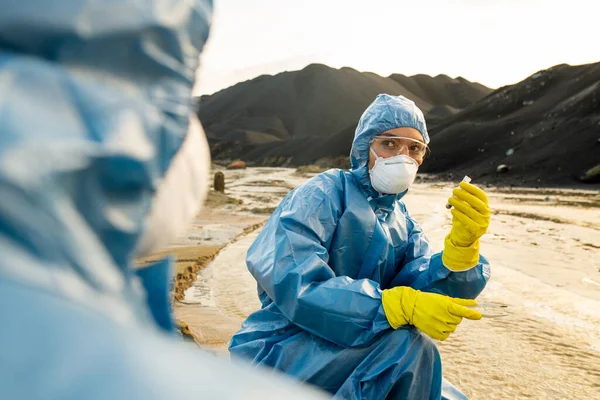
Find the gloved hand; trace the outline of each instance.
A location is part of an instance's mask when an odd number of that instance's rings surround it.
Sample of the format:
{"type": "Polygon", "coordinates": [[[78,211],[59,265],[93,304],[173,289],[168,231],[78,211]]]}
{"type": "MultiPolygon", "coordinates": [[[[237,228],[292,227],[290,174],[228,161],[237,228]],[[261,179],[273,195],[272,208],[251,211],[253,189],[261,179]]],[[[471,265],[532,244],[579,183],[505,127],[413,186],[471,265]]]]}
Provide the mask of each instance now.
{"type": "Polygon", "coordinates": [[[451,233],[445,239],[442,261],[445,266],[451,270],[456,271],[463,271],[473,267],[479,263],[479,239],[487,230],[489,226],[491,213],[488,204],[488,200],[484,191],[469,183],[465,182],[460,182],[460,188],[454,189],[453,196],[447,202],[454,207],[451,211],[453,216],[451,233]]]}
{"type": "Polygon", "coordinates": [[[382,303],[387,320],[394,329],[404,325],[413,325],[432,338],[438,340],[445,340],[455,331],[458,324],[465,318],[478,321],[483,316],[477,311],[465,307],[478,305],[475,300],[454,298],[437,294],[424,292],[403,286],[391,288],[382,291],[382,303]]]}

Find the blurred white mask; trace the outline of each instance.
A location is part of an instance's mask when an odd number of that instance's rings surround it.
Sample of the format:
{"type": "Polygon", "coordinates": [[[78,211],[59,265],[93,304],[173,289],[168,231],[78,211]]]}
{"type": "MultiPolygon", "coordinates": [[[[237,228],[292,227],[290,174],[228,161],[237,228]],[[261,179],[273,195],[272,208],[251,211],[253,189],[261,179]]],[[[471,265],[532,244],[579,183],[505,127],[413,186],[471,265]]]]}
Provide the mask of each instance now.
{"type": "Polygon", "coordinates": [[[154,198],[146,221],[144,230],[136,248],[136,257],[144,257],[165,248],[183,233],[201,209],[208,191],[210,165],[210,152],[204,131],[196,115],[190,115],[189,131],[181,147],[175,156],[160,185],[154,198]]]}

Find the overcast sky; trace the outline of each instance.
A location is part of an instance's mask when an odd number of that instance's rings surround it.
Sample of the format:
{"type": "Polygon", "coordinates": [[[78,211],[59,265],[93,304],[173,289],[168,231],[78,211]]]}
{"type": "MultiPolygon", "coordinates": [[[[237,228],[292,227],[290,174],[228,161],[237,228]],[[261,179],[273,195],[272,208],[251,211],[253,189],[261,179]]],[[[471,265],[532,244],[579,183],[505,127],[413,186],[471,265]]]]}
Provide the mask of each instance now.
{"type": "Polygon", "coordinates": [[[590,0],[364,0],[215,0],[215,12],[210,40],[204,52],[195,95],[208,94],[259,75],[300,69],[311,63],[321,63],[338,68],[346,66],[387,76],[392,73],[460,76],[494,88],[517,82],[539,70],[563,63],[574,65],[600,61],[600,1],[590,0]]]}

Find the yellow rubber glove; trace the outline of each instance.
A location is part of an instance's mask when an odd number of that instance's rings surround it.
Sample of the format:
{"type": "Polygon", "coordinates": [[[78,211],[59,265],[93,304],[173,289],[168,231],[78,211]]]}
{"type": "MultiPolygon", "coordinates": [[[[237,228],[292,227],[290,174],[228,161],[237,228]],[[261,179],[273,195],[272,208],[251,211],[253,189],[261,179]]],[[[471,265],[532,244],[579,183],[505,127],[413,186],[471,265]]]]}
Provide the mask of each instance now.
{"type": "Polygon", "coordinates": [[[460,188],[454,189],[453,196],[447,202],[453,206],[451,212],[453,216],[451,232],[445,239],[442,261],[445,266],[454,271],[463,271],[473,267],[479,263],[479,239],[487,230],[489,226],[491,213],[489,208],[487,196],[484,191],[469,183],[465,182],[460,182],[460,188]]]}
{"type": "Polygon", "coordinates": [[[382,291],[382,304],[388,321],[394,330],[403,325],[412,325],[435,340],[446,340],[455,330],[464,317],[472,320],[478,320],[482,318],[482,314],[465,306],[477,306],[476,300],[454,298],[437,294],[424,292],[407,287],[401,286],[390,289],[382,291]]]}

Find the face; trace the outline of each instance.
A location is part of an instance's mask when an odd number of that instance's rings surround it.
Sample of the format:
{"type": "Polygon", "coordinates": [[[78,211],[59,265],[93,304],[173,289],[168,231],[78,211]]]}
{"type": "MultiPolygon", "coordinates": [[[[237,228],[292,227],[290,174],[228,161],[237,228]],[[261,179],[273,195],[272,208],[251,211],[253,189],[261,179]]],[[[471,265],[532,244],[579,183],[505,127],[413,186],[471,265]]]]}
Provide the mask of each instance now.
{"type": "MultiPolygon", "coordinates": [[[[400,137],[417,140],[423,143],[423,137],[419,131],[413,128],[409,127],[400,127],[382,133],[378,136],[383,136],[400,137]]],[[[369,150],[369,170],[373,168],[376,158],[369,150]]],[[[405,146],[398,155],[404,154],[410,157],[409,151],[405,146]]],[[[420,167],[423,162],[423,158],[415,158],[413,157],[420,167]]],[[[380,157],[386,158],[383,154],[379,154],[380,157]]]]}

